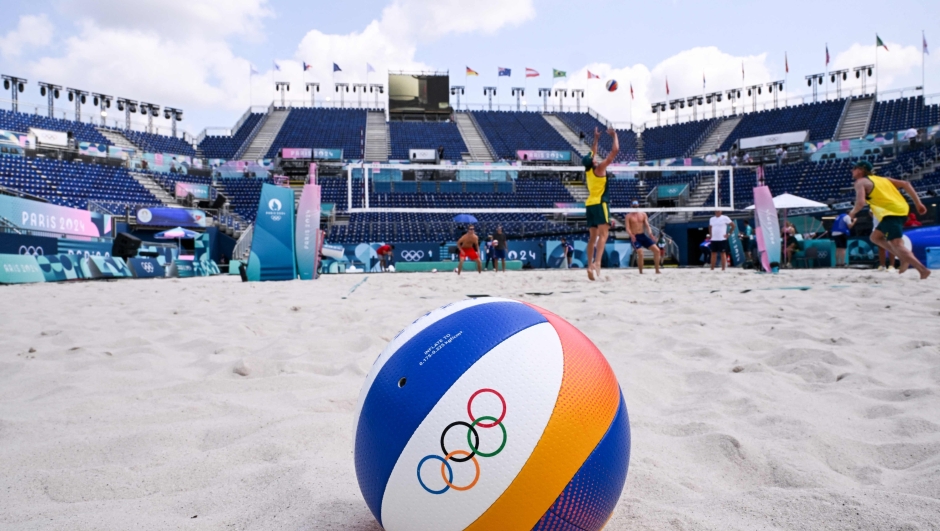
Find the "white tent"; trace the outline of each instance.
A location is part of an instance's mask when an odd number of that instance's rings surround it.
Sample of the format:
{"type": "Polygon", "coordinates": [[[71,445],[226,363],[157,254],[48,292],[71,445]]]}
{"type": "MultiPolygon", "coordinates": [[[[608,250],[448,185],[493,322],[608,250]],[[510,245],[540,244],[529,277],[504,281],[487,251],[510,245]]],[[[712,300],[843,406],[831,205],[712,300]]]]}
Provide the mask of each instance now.
{"type": "MultiPolygon", "coordinates": [[[[785,210],[805,208],[829,208],[826,204],[793,195],[788,193],[784,193],[773,198],[775,208],[785,210]]],[[[752,210],[756,207],[752,205],[746,208],[746,210],[752,210]]]]}

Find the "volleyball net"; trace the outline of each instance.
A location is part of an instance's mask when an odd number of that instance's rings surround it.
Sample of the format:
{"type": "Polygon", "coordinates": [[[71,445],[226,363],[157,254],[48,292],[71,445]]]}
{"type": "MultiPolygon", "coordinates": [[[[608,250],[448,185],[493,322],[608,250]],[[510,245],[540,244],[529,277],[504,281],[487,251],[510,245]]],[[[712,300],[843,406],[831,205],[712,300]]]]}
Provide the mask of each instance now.
{"type": "MultiPolygon", "coordinates": [[[[363,163],[346,167],[348,212],[352,214],[382,213],[419,214],[538,214],[549,216],[576,217],[585,215],[584,199],[587,195],[584,167],[580,166],[526,166],[507,164],[480,165],[363,163]]],[[[607,168],[610,213],[623,214],[631,212],[664,213],[699,212],[716,210],[735,211],[734,182],[734,166],[630,166],[616,165],[607,168]],[[632,200],[640,203],[638,208],[631,207],[632,200]]]]}

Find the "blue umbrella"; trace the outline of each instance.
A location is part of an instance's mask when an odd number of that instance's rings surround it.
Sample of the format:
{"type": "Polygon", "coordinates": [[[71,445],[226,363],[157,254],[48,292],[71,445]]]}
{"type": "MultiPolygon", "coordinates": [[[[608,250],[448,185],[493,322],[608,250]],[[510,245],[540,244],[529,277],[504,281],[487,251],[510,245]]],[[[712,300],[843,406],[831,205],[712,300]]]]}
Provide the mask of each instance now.
{"type": "Polygon", "coordinates": [[[460,214],[453,218],[453,221],[459,223],[478,223],[477,219],[472,215],[466,214],[460,214]]]}

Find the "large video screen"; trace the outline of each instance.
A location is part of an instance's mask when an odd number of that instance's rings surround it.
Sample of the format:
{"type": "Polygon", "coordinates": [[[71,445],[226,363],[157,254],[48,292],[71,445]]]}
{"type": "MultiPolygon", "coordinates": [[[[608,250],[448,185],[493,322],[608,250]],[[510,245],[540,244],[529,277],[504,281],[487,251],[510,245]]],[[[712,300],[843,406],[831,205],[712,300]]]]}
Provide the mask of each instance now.
{"type": "Polygon", "coordinates": [[[413,112],[417,113],[426,112],[433,112],[438,113],[451,111],[449,103],[449,75],[427,75],[389,74],[389,112],[413,112]]]}

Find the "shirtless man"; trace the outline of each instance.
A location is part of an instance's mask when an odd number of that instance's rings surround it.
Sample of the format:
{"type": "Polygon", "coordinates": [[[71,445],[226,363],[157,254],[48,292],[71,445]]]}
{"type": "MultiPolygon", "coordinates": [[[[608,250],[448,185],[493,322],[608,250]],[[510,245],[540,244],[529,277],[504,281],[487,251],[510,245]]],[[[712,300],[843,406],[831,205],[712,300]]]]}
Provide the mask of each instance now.
{"type": "Polygon", "coordinates": [[[458,276],[462,271],[464,260],[468,258],[476,263],[478,269],[478,273],[482,273],[483,266],[479,257],[479,239],[475,232],[474,226],[470,225],[464,235],[457,241],[457,245],[459,252],[459,260],[457,272],[458,276]]]}
{"type": "Polygon", "coordinates": [[[912,265],[919,273],[921,279],[926,279],[931,273],[903,243],[903,225],[909,214],[910,208],[900,191],[904,190],[913,201],[918,213],[924,215],[927,211],[910,182],[872,175],[873,166],[867,161],[859,161],[853,168],[852,173],[856,195],[855,207],[847,214],[853,221],[859,212],[867,205],[871,208],[872,214],[877,221],[877,225],[870,238],[872,242],[899,258],[902,263],[898,273],[903,273],[912,265]]]}
{"type": "Polygon", "coordinates": [[[590,280],[595,280],[595,273],[599,278],[601,265],[610,226],[608,179],[606,172],[607,167],[614,161],[619,151],[619,142],[616,131],[611,128],[606,131],[613,138],[612,149],[604,161],[596,162],[596,156],[600,134],[595,128],[592,152],[582,157],[582,163],[585,168],[585,180],[589,195],[585,202],[587,223],[589,230],[589,239],[587,245],[587,273],[590,280]]]}
{"type": "MultiPolygon", "coordinates": [[[[653,233],[649,224],[646,212],[631,212],[626,215],[625,220],[625,226],[637,255],[637,263],[640,275],[643,273],[644,260],[643,251],[644,248],[648,249],[653,253],[655,269],[656,274],[660,274],[660,263],[661,257],[660,250],[653,238],[653,233]]],[[[631,203],[631,208],[639,208],[638,200],[631,203]]]]}

